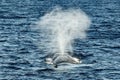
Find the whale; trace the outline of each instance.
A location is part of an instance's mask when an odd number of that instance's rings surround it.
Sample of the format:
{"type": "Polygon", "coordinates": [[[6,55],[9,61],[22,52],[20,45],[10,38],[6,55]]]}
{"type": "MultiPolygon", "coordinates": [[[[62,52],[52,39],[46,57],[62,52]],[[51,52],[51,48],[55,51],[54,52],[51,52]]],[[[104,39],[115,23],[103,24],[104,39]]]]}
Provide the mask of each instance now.
{"type": "Polygon", "coordinates": [[[65,63],[78,64],[82,62],[78,59],[79,58],[73,57],[70,55],[66,53],[67,54],[62,54],[56,53],[58,54],[54,54],[54,56],[49,58],[46,58],[46,62],[47,64],[51,64],[54,65],[55,68],[59,67],[58,66],[58,64],[65,63]]]}

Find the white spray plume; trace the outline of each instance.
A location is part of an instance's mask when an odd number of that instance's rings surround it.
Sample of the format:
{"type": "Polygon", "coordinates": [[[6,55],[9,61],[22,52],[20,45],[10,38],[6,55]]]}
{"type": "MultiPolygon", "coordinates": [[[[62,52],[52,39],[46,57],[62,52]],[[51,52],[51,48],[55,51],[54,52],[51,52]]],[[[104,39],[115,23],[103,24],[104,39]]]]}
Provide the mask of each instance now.
{"type": "Polygon", "coordinates": [[[38,21],[38,25],[43,33],[40,35],[44,35],[44,39],[41,40],[41,45],[42,43],[41,47],[43,44],[45,48],[46,47],[48,52],[53,53],[57,53],[55,52],[62,54],[66,54],[66,52],[72,52],[72,44],[71,46],[72,40],[73,42],[75,38],[79,38],[82,39],[86,37],[86,31],[89,27],[91,22],[87,15],[80,9],[70,9],[72,8],[65,10],[61,9],[63,8],[57,7],[56,8],[51,11],[52,12],[47,13],[43,16],[41,17],[39,23],[38,21]]]}

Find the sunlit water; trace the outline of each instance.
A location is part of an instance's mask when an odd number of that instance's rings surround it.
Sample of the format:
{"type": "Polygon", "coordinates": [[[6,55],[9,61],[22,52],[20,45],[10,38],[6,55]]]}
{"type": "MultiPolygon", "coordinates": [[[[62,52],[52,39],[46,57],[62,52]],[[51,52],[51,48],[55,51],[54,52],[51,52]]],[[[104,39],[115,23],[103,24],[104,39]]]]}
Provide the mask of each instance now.
{"type": "Polygon", "coordinates": [[[0,79],[7,80],[62,80],[115,80],[119,80],[120,78],[120,16],[119,18],[120,12],[120,2],[117,0],[99,0],[101,1],[95,0],[50,0],[5,0],[1,0],[0,3],[0,79]],[[82,60],[82,63],[77,65],[75,63],[74,65],[70,64],[64,64],[60,65],[57,69],[50,65],[45,64],[44,61],[48,53],[47,52],[48,49],[41,49],[41,47],[37,45],[43,43],[40,43],[42,38],[48,38],[48,36],[42,35],[40,34],[43,33],[38,30],[32,27],[36,26],[35,22],[39,21],[40,17],[51,11],[55,5],[57,5],[63,7],[64,9],[71,8],[79,8],[83,10],[90,18],[92,22],[91,26],[90,27],[87,32],[87,38],[83,40],[79,39],[75,39],[72,45],[73,47],[74,56],[76,56],[82,60]]]}

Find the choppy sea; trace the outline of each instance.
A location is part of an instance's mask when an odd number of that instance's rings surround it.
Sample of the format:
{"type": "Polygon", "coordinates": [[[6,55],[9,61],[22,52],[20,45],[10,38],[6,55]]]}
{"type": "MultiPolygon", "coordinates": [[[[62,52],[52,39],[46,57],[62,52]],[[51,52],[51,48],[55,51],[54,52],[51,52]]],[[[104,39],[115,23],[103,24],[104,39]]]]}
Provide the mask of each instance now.
{"type": "Polygon", "coordinates": [[[0,0],[0,80],[120,80],[120,1],[118,0],[0,0]],[[73,65],[67,65],[61,66],[60,65],[58,69],[55,69],[50,65],[45,64],[44,60],[46,56],[45,52],[39,48],[36,44],[39,43],[42,37],[40,36],[40,32],[30,27],[34,27],[35,25],[34,23],[38,21],[42,15],[43,16],[46,13],[52,10],[54,6],[60,6],[65,9],[68,8],[79,8],[83,10],[91,19],[92,23],[90,27],[87,32],[87,38],[83,40],[78,39],[74,40],[73,48],[74,52],[74,55],[81,59],[82,63],[81,64],[73,65]]]}

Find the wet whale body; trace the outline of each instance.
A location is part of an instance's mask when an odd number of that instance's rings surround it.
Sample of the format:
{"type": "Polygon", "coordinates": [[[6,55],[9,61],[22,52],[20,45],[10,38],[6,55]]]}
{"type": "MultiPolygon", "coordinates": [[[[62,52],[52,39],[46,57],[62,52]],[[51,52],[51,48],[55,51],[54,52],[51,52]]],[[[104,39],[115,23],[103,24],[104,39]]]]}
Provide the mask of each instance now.
{"type": "Polygon", "coordinates": [[[63,63],[67,63],[78,64],[82,62],[78,59],[79,58],[73,57],[67,53],[66,54],[62,54],[56,53],[58,54],[54,54],[54,56],[50,58],[46,58],[46,63],[49,64],[55,65],[53,66],[57,68],[58,66],[58,64],[63,63]]]}

